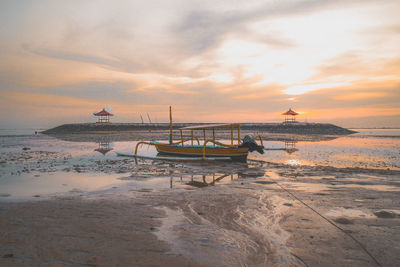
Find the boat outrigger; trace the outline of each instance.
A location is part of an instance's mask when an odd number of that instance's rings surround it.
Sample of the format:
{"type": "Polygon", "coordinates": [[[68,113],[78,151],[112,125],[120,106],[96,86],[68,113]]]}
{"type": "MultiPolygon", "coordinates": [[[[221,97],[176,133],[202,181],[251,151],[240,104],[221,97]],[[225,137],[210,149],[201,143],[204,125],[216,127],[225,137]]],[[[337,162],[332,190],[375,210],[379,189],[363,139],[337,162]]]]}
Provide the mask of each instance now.
{"type": "Polygon", "coordinates": [[[154,145],[160,155],[177,157],[187,157],[198,158],[204,160],[209,159],[223,159],[245,161],[247,158],[249,152],[256,150],[260,153],[264,153],[263,144],[261,136],[256,136],[260,142],[260,146],[256,143],[253,137],[247,135],[241,142],[240,135],[240,130],[241,124],[238,123],[214,124],[193,126],[185,127],[178,129],[180,133],[180,140],[175,142],[173,140],[172,117],[172,111],[170,106],[170,124],[169,143],[163,143],[155,141],[145,142],[147,141],[138,142],[135,149],[135,155],[133,156],[139,157],[137,153],[139,146],[143,144],[154,145]],[[216,140],[215,131],[221,129],[230,130],[230,144],[225,144],[216,140]],[[199,131],[202,131],[202,141],[194,134],[199,131]],[[207,139],[206,131],[212,131],[212,138],[207,139]],[[189,137],[184,138],[187,134],[188,131],[190,133],[189,137]],[[234,138],[234,133],[236,133],[236,138],[234,138]]]}

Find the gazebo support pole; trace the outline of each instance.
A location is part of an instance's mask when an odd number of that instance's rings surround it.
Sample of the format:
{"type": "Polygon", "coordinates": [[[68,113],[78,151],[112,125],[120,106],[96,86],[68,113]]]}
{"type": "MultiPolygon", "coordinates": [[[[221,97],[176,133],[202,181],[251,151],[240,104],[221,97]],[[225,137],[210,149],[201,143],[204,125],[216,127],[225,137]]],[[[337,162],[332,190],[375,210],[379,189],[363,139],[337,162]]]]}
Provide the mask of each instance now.
{"type": "Polygon", "coordinates": [[[170,121],[170,126],[169,124],[170,128],[170,144],[173,144],[173,135],[172,120],[172,108],[170,105],[169,109],[170,121]]]}

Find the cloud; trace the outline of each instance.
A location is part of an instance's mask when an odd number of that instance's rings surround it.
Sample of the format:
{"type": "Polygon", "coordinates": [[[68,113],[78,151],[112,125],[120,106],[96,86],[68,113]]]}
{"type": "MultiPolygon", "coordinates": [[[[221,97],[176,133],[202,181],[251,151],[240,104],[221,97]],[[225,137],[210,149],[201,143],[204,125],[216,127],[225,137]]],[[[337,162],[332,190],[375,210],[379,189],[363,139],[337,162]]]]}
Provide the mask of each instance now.
{"type": "MultiPolygon", "coordinates": [[[[367,108],[377,105],[381,108],[393,107],[397,104],[400,105],[400,81],[389,84],[385,81],[381,81],[373,84],[367,83],[335,88],[335,90],[328,90],[316,91],[303,95],[297,96],[297,101],[295,106],[307,110],[318,109],[318,110],[339,108],[342,109],[348,109],[349,112],[354,109],[367,108]]],[[[339,118],[340,114],[336,114],[339,118]]],[[[397,111],[400,115],[400,110],[397,111]]]]}
{"type": "Polygon", "coordinates": [[[348,51],[333,58],[326,60],[321,64],[317,68],[317,74],[310,79],[319,79],[333,76],[344,75],[350,76],[353,75],[357,75],[357,76],[370,73],[377,69],[375,65],[368,64],[363,56],[360,52],[354,51],[348,51]]]}
{"type": "Polygon", "coordinates": [[[309,109],[301,115],[310,118],[314,120],[319,119],[335,119],[342,118],[340,119],[353,118],[365,117],[382,116],[391,116],[400,114],[396,107],[388,107],[377,105],[370,107],[360,107],[354,108],[350,110],[346,108],[342,108],[340,107],[336,108],[314,109],[309,109]]]}
{"type": "MultiPolygon", "coordinates": [[[[170,28],[171,32],[175,35],[180,44],[180,47],[189,55],[205,52],[218,46],[228,35],[245,33],[249,24],[259,21],[275,18],[301,14],[302,15],[335,6],[341,8],[358,4],[361,1],[308,0],[303,1],[279,1],[279,5],[276,1],[260,1],[256,4],[248,5],[252,8],[246,8],[245,5],[238,8],[234,5],[231,9],[219,11],[214,8],[201,7],[202,5],[197,6],[194,10],[188,10],[186,14],[182,14],[182,19],[170,28]]],[[[276,32],[274,35],[266,35],[255,38],[271,46],[293,46],[292,41],[280,37],[276,32]]],[[[366,4],[371,1],[362,1],[366,4]]],[[[232,5],[228,1],[227,6],[232,5]]]]}
{"type": "Polygon", "coordinates": [[[19,14],[7,15],[7,30],[0,33],[1,45],[0,64],[1,90],[7,93],[9,111],[17,107],[45,121],[45,109],[59,115],[62,108],[78,119],[90,109],[97,109],[107,104],[113,107],[119,119],[128,121],[141,112],[149,112],[151,116],[166,117],[165,107],[175,106],[177,120],[208,121],[259,121],[280,120],[279,114],[289,107],[306,111],[317,110],[328,116],[324,110],[362,110],[370,106],[375,110],[384,110],[394,103],[399,103],[400,52],[398,46],[398,17],[387,11],[396,1],[349,1],[345,0],[263,1],[259,0],[239,1],[184,0],[162,1],[120,1],[112,2],[99,0],[76,3],[65,1],[46,1],[26,7],[7,1],[7,10],[19,14]],[[297,95],[294,102],[284,92],[297,95]]]}
{"type": "Polygon", "coordinates": [[[342,86],[348,85],[350,83],[346,82],[341,82],[343,83],[336,83],[316,84],[307,84],[290,87],[282,91],[283,92],[289,95],[299,95],[307,93],[313,91],[325,89],[336,88],[342,86]]]}
{"type": "Polygon", "coordinates": [[[60,96],[73,97],[78,97],[81,99],[86,99],[92,101],[106,102],[108,101],[124,103],[131,103],[135,100],[128,91],[140,86],[140,81],[129,81],[131,82],[123,81],[92,81],[90,82],[86,82],[64,85],[55,88],[53,87],[44,89],[42,88],[35,90],[39,92],[51,94],[60,96]]]}
{"type": "Polygon", "coordinates": [[[59,49],[54,49],[42,47],[34,47],[28,44],[23,44],[22,46],[25,50],[35,54],[43,56],[57,59],[74,61],[102,65],[113,67],[116,67],[120,65],[119,61],[115,59],[97,56],[86,53],[79,53],[63,51],[59,49]]]}
{"type": "Polygon", "coordinates": [[[61,110],[66,108],[69,109],[84,108],[96,105],[96,102],[74,97],[59,96],[51,94],[21,92],[20,92],[5,91],[0,93],[3,103],[14,103],[20,105],[25,105],[31,107],[41,107],[45,106],[47,108],[57,108],[61,110]]]}
{"type": "Polygon", "coordinates": [[[333,97],[337,100],[349,101],[360,100],[369,99],[386,98],[392,96],[394,96],[386,92],[358,92],[354,93],[351,93],[340,95],[333,97]]]}

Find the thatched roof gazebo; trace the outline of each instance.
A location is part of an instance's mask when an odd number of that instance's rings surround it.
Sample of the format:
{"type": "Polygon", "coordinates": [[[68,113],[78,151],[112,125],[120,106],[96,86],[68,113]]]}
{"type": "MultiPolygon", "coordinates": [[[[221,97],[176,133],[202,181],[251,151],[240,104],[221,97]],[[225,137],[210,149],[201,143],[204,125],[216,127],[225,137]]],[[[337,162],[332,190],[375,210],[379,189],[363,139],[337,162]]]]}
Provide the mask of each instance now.
{"type": "Polygon", "coordinates": [[[100,112],[94,113],[93,114],[93,115],[98,117],[98,119],[97,123],[111,123],[110,120],[110,116],[115,116],[104,109],[106,108],[103,108],[100,112]]]}
{"type": "Polygon", "coordinates": [[[294,111],[290,108],[289,110],[281,114],[285,116],[284,124],[285,123],[295,123],[297,122],[295,116],[299,115],[300,114],[294,111]]]}

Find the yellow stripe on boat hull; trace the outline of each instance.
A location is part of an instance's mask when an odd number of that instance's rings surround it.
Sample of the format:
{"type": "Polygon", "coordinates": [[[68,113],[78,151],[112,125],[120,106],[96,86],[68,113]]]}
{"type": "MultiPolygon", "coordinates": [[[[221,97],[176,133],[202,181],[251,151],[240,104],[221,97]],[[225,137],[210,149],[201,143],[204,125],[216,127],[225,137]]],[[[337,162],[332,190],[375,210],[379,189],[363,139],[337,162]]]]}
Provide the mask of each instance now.
{"type": "MultiPolygon", "coordinates": [[[[161,154],[177,155],[184,156],[195,156],[199,157],[203,156],[203,146],[192,146],[186,145],[188,146],[167,145],[155,144],[157,151],[161,154]]],[[[205,150],[205,156],[208,157],[247,157],[248,153],[248,148],[241,148],[233,147],[235,148],[217,147],[213,147],[207,146],[205,150]]]]}

